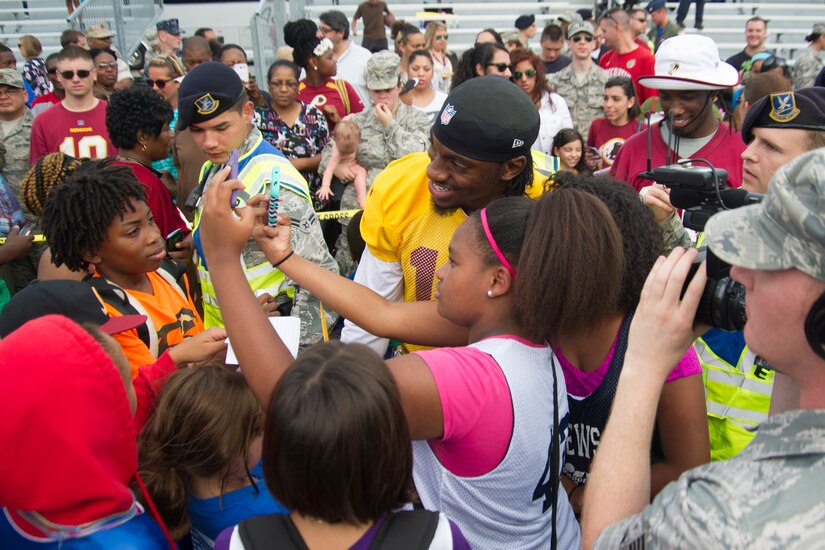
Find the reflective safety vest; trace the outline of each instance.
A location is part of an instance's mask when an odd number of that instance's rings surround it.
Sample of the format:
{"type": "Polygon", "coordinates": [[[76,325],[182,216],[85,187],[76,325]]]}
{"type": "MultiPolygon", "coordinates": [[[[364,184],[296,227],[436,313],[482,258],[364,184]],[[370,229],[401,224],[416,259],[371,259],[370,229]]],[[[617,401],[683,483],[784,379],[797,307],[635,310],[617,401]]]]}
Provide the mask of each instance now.
{"type": "Polygon", "coordinates": [[[754,353],[745,346],[742,350],[735,365],[731,365],[714,352],[702,337],[695,341],[694,346],[703,368],[703,377],[706,393],[706,400],[712,461],[727,459],[734,456],[747,446],[756,433],[756,426],[768,418],[774,375],[774,371],[757,361],[754,353]]]}
{"type": "Polygon", "coordinates": [[[535,172],[549,178],[553,177],[560,168],[560,162],[558,157],[549,155],[537,150],[531,150],[531,155],[535,172]]]}
{"type": "MultiPolygon", "coordinates": [[[[274,166],[280,166],[280,182],[282,189],[288,189],[312,203],[308,186],[303,177],[283,155],[268,142],[258,135],[258,140],[250,151],[239,158],[238,180],[245,184],[245,189],[238,193],[239,198],[246,200],[259,193],[268,194],[271,181],[271,173],[274,166]]],[[[242,254],[240,259],[247,280],[256,296],[266,292],[272,296],[285,295],[291,300],[294,296],[294,288],[286,283],[283,273],[275,268],[260,254],[262,260],[249,265],[242,254]]],[[[224,326],[208,269],[208,258],[204,257],[200,241],[199,227],[201,212],[200,207],[195,210],[194,221],[194,236],[198,257],[198,273],[203,294],[204,322],[205,327],[224,326]]],[[[199,181],[203,181],[214,165],[211,161],[206,161],[201,169],[199,181]]]]}

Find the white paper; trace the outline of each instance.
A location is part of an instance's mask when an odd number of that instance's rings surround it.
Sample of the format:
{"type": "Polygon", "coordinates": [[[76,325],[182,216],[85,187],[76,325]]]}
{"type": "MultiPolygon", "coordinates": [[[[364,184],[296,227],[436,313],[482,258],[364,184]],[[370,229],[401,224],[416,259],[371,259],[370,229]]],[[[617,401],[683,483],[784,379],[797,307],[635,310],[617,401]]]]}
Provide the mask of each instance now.
{"type": "MultiPolygon", "coordinates": [[[[300,319],[297,317],[268,317],[269,321],[294,358],[297,357],[299,347],[300,333],[300,319]]],[[[226,356],[226,364],[235,365],[239,364],[236,356],[228,337],[226,340],[228,346],[226,356]]]]}

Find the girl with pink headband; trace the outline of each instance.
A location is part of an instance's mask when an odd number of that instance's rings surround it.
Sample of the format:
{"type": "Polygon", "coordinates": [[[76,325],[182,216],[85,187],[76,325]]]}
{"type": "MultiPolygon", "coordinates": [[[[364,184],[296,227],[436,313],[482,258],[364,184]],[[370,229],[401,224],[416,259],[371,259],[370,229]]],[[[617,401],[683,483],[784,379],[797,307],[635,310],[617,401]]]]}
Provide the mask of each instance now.
{"type": "Polygon", "coordinates": [[[235,258],[252,234],[269,260],[331,307],[371,332],[427,345],[450,346],[396,357],[386,362],[398,385],[413,444],[415,486],[425,508],[442,511],[455,521],[473,547],[548,548],[553,537],[562,548],[579,546],[579,528],[559,480],[564,452],[568,410],[564,377],[548,343],[563,326],[588,327],[590,311],[600,316],[602,304],[614,301],[618,295],[623,253],[620,235],[606,207],[594,197],[573,189],[545,194],[538,202],[522,197],[503,198],[472,214],[454,233],[449,250],[449,261],[438,269],[436,302],[391,303],[366,288],[314,266],[290,251],[290,220],[280,215],[276,228],[262,226],[255,218],[265,215],[264,197],[254,198],[234,215],[229,206],[231,191],[240,185],[220,173],[206,196],[202,230],[205,251],[216,263],[213,281],[224,311],[227,330],[250,386],[265,406],[292,359],[248,289],[235,258]],[[516,281],[545,280],[548,292],[530,296],[521,292],[516,281]],[[552,301],[564,307],[547,313],[547,322],[525,325],[519,319],[539,317],[552,301]],[[552,294],[576,287],[577,300],[549,300],[552,294]],[[601,276],[572,281],[574,273],[595,273],[601,276]],[[521,250],[540,251],[522,257],[521,250]]]}

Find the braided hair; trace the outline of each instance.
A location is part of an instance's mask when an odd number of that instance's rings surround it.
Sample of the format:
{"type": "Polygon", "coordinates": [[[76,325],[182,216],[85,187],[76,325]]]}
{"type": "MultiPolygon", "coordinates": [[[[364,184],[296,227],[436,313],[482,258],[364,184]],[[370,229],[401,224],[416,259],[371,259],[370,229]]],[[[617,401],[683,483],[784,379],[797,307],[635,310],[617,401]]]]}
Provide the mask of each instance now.
{"type": "Polygon", "coordinates": [[[43,229],[51,248],[53,264],[59,267],[64,263],[70,270],[77,271],[85,270],[84,254],[96,254],[115,218],[124,216],[128,210],[135,212],[131,200],[146,201],[146,192],[129,167],[113,165],[113,159],[89,161],[75,170],[66,180],[64,184],[54,189],[45,204],[42,219],[43,229]]]}
{"type": "Polygon", "coordinates": [[[77,159],[60,152],[56,152],[41,157],[23,178],[21,185],[21,195],[27,210],[36,216],[42,216],[44,206],[53,188],[63,183],[67,177],[79,167],[86,163],[89,159],[77,159]]]}
{"type": "Polygon", "coordinates": [[[313,56],[313,51],[320,42],[320,40],[317,36],[317,25],[312,21],[308,19],[300,19],[296,21],[288,22],[284,27],[284,39],[287,44],[293,48],[293,58],[295,63],[306,70],[308,65],[309,58],[313,56]]]}

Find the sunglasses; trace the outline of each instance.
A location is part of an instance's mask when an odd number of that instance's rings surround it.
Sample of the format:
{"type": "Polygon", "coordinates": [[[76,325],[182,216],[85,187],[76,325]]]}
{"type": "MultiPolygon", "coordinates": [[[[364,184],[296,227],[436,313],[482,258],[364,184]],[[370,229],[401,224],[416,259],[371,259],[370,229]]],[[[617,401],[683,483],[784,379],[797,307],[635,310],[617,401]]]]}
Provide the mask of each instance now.
{"type": "Polygon", "coordinates": [[[167,83],[171,82],[173,79],[164,80],[160,79],[156,80],[147,79],[146,82],[150,88],[151,87],[157,86],[157,88],[161,90],[165,88],[167,83]]]}
{"type": "Polygon", "coordinates": [[[515,71],[512,73],[515,80],[518,80],[522,78],[522,76],[527,76],[525,77],[531,78],[535,77],[536,73],[537,72],[533,69],[528,69],[522,72],[520,71],[515,71]]]}
{"type": "Polygon", "coordinates": [[[576,36],[571,40],[575,43],[582,42],[591,42],[594,38],[590,36],[585,34],[581,34],[576,36]]]}
{"type": "Polygon", "coordinates": [[[53,75],[57,74],[58,70],[56,67],[51,68],[47,69],[47,74],[52,75],[53,75]]]}
{"type": "Polygon", "coordinates": [[[92,71],[90,70],[81,70],[75,71],[70,70],[66,71],[60,71],[59,73],[62,78],[68,80],[72,80],[76,74],[80,79],[84,79],[89,77],[92,71]]]}
{"type": "Polygon", "coordinates": [[[436,35],[433,37],[437,40],[441,40],[442,39],[447,40],[449,37],[449,35],[445,34],[443,35],[436,35]]]}
{"type": "Polygon", "coordinates": [[[492,66],[496,68],[500,73],[504,73],[508,68],[511,72],[514,70],[514,66],[512,64],[502,63],[489,63],[485,66],[489,67],[492,66]]]}
{"type": "Polygon", "coordinates": [[[96,68],[100,70],[112,69],[117,68],[117,62],[112,62],[108,63],[100,63],[96,65],[96,68]]]}

